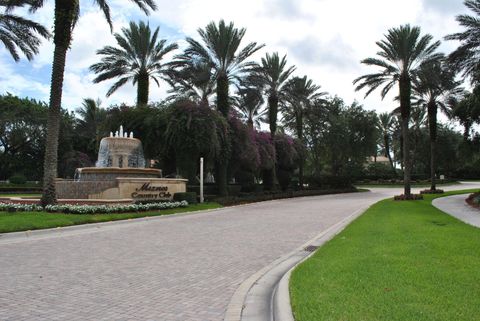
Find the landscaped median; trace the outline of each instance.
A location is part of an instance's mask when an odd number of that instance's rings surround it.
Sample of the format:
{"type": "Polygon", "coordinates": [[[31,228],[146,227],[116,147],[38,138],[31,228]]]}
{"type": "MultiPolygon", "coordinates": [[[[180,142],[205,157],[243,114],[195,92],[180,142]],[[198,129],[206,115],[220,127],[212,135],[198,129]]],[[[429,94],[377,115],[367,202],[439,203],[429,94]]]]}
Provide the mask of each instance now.
{"type": "MultiPolygon", "coordinates": [[[[162,203],[152,204],[152,209],[147,208],[149,204],[130,205],[116,206],[117,212],[120,211],[123,213],[113,213],[91,214],[91,212],[98,211],[102,208],[106,209],[108,206],[59,206],[56,208],[49,208],[50,212],[28,211],[30,212],[20,211],[8,212],[0,210],[0,233],[12,232],[68,226],[82,224],[104,222],[154,216],[168,215],[172,214],[219,208],[223,207],[217,203],[205,203],[193,205],[179,206],[174,208],[167,206],[160,207],[162,203]],[[83,212],[83,214],[78,214],[56,213],[65,210],[77,213],[83,212]]],[[[28,209],[27,207],[33,205],[23,205],[22,209],[28,209]]],[[[32,210],[38,210],[38,208],[32,206],[32,210]]]]}
{"type": "Polygon", "coordinates": [[[473,192],[469,190],[450,192],[440,195],[424,195],[424,201],[402,201],[384,200],[374,205],[365,213],[293,271],[290,282],[291,303],[296,321],[331,320],[355,321],[362,320],[397,320],[408,321],[413,320],[458,321],[479,320],[480,310],[480,229],[468,225],[442,212],[431,205],[431,201],[438,197],[473,192]]]}

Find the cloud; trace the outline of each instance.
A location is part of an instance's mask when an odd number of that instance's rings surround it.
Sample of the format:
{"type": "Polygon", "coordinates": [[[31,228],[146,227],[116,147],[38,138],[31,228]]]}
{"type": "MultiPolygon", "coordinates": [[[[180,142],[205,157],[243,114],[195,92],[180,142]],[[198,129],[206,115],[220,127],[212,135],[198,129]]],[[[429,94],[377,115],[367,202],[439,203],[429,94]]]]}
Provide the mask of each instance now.
{"type": "Polygon", "coordinates": [[[425,9],[428,10],[434,10],[445,15],[448,15],[457,14],[464,11],[465,7],[463,3],[463,0],[423,0],[423,4],[425,9]]]}
{"type": "Polygon", "coordinates": [[[288,52],[292,53],[296,60],[302,61],[306,65],[312,64],[327,67],[330,69],[339,71],[354,70],[358,67],[358,63],[353,54],[354,52],[353,48],[339,37],[326,41],[322,41],[312,35],[305,38],[288,44],[287,43],[288,52]]]}
{"type": "MultiPolygon", "coordinates": [[[[376,91],[367,100],[363,99],[364,92],[356,93],[351,81],[364,74],[371,73],[371,69],[360,64],[361,59],[374,56],[378,49],[375,42],[383,38],[388,29],[407,23],[422,26],[422,32],[432,34],[437,41],[444,38],[445,34],[458,31],[459,27],[455,20],[455,15],[467,11],[460,0],[368,0],[358,1],[336,0],[245,0],[233,7],[231,1],[213,0],[157,0],[158,10],[147,17],[130,1],[110,0],[115,33],[131,21],[149,21],[152,27],[161,26],[160,33],[162,38],[181,43],[186,36],[198,38],[197,28],[202,28],[211,21],[225,20],[234,22],[236,26],[248,28],[243,44],[252,41],[266,44],[265,49],[255,55],[256,60],[266,52],[278,51],[281,55],[287,54],[289,63],[297,66],[296,75],[307,75],[333,95],[339,95],[348,103],[356,99],[373,109],[383,111],[392,109],[392,100],[381,101],[376,91]]],[[[82,1],[82,15],[75,30],[72,47],[67,56],[64,90],[64,102],[66,106],[79,107],[84,97],[101,98],[104,106],[122,102],[134,104],[136,96],[136,88],[129,83],[106,100],[105,93],[114,81],[95,84],[91,82],[94,77],[87,68],[97,60],[96,50],[115,41],[100,10],[89,1],[82,1]]],[[[44,42],[38,55],[32,63],[24,62],[16,64],[0,54],[0,86],[20,95],[27,95],[47,100],[53,48],[52,42],[44,42]]],[[[47,1],[45,8],[38,11],[32,18],[50,27],[53,20],[53,1],[47,1]]],[[[153,83],[150,89],[150,99],[157,101],[165,98],[167,84],[162,84],[159,90],[153,83]]],[[[457,43],[450,41],[442,43],[442,51],[447,53],[454,49],[457,43]]]]}
{"type": "Polygon", "coordinates": [[[291,19],[306,19],[310,21],[314,20],[315,16],[311,13],[304,9],[301,1],[289,0],[268,0],[264,2],[263,8],[259,14],[270,18],[291,19]]]}

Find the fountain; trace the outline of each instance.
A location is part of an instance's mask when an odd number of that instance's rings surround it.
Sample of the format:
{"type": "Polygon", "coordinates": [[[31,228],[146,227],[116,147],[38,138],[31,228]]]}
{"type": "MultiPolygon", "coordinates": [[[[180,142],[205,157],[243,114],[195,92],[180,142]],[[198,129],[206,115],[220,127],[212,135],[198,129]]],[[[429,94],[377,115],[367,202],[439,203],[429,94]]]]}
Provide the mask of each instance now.
{"type": "Polygon", "coordinates": [[[161,170],[152,168],[145,168],[145,160],[141,141],[133,137],[133,133],[124,132],[122,125],[119,130],[102,139],[100,143],[98,158],[95,167],[77,168],[73,181],[57,179],[57,198],[62,199],[93,199],[126,200],[130,199],[134,201],[143,200],[172,200],[174,192],[186,192],[186,179],[167,179],[161,178],[162,174],[161,170]]]}

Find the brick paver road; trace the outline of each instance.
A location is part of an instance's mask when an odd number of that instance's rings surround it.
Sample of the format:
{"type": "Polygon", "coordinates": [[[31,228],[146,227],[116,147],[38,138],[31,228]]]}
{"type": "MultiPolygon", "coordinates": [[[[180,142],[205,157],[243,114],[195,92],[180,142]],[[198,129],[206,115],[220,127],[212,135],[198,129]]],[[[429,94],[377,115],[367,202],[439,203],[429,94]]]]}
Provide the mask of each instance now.
{"type": "Polygon", "coordinates": [[[210,321],[222,320],[228,303],[237,287],[248,277],[276,259],[300,246],[321,232],[359,209],[397,192],[391,188],[373,192],[303,198],[262,203],[185,216],[169,217],[89,228],[60,234],[52,233],[38,237],[0,240],[0,320],[70,320],[150,320],[173,321],[201,320],[210,321]]]}

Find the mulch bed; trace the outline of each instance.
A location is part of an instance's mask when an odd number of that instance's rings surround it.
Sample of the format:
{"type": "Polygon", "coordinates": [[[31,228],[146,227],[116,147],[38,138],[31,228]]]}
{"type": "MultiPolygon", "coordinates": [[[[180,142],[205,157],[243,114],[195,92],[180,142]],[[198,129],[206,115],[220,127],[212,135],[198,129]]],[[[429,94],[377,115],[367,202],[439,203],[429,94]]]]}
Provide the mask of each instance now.
{"type": "Polygon", "coordinates": [[[394,200],[397,201],[414,200],[423,200],[423,196],[420,194],[412,194],[408,196],[404,195],[406,194],[400,194],[402,195],[398,195],[394,196],[394,200]]]}

